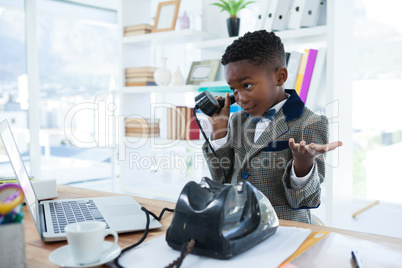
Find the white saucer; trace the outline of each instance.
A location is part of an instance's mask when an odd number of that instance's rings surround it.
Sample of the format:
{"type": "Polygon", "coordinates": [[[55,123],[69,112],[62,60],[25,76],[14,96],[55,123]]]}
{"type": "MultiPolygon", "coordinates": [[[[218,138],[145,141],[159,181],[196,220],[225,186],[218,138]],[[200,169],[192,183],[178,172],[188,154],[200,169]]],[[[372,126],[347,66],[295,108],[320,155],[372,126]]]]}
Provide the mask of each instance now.
{"type": "MultiPolygon", "coordinates": [[[[55,264],[64,267],[91,267],[104,264],[116,258],[121,252],[121,248],[117,245],[113,246],[113,251],[108,254],[103,254],[100,259],[100,260],[94,263],[87,264],[83,265],[84,264],[78,264],[74,262],[73,257],[69,248],[69,245],[67,245],[54,250],[49,256],[49,260],[55,264]]],[[[103,245],[103,249],[109,248],[113,244],[112,242],[104,241],[103,245]]]]}

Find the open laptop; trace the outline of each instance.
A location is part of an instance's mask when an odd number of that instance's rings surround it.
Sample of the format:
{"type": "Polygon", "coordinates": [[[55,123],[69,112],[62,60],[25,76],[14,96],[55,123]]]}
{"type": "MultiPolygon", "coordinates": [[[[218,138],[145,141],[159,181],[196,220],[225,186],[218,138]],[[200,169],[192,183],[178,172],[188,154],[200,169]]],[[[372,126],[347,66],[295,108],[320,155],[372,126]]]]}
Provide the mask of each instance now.
{"type": "MultiPolygon", "coordinates": [[[[0,122],[0,135],[14,171],[17,179],[24,192],[26,205],[34,221],[38,231],[43,241],[55,241],[66,240],[66,236],[64,232],[64,228],[67,224],[79,221],[91,220],[104,221],[110,229],[114,230],[119,233],[144,230],[146,225],[146,217],[139,204],[131,196],[116,196],[54,200],[42,201],[39,203],[18,149],[9,125],[7,120],[0,122]]],[[[150,228],[157,228],[162,227],[160,223],[152,218],[150,221],[150,228]]]]}

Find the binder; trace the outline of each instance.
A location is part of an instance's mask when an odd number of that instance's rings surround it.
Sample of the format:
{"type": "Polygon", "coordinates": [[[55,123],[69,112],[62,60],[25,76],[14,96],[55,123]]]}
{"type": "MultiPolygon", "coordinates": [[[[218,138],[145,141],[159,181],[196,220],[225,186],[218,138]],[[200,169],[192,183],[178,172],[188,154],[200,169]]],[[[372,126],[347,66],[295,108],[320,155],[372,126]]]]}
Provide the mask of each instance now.
{"type": "Polygon", "coordinates": [[[305,103],[307,107],[311,109],[315,109],[317,105],[317,100],[320,89],[322,79],[325,72],[326,51],[326,47],[321,47],[323,48],[319,48],[317,54],[314,68],[310,84],[309,92],[305,103]]]}
{"type": "Polygon", "coordinates": [[[289,12],[292,5],[293,0],[281,0],[279,5],[278,3],[277,5],[272,22],[272,30],[275,31],[279,31],[286,30],[289,19],[289,12]]]}
{"type": "Polygon", "coordinates": [[[287,26],[289,13],[289,10],[293,1],[294,0],[271,0],[269,4],[268,14],[265,21],[264,28],[265,30],[270,31],[276,31],[285,30],[287,26]]]}
{"type": "Polygon", "coordinates": [[[298,71],[296,82],[295,89],[298,94],[300,94],[301,86],[303,79],[306,67],[308,56],[309,50],[307,49],[305,49],[303,54],[302,57],[298,71]]]}
{"type": "Polygon", "coordinates": [[[318,16],[317,26],[326,25],[327,25],[327,0],[321,0],[320,3],[319,9],[318,16]]]}
{"type": "Polygon", "coordinates": [[[300,64],[302,56],[302,53],[296,51],[292,51],[290,54],[289,59],[287,64],[288,76],[287,80],[284,85],[285,89],[295,89],[298,71],[300,64]]]}
{"type": "Polygon", "coordinates": [[[278,6],[279,2],[279,0],[272,0],[269,2],[269,6],[267,14],[264,25],[264,29],[269,32],[272,31],[272,27],[275,14],[276,14],[276,10],[278,6]]]}
{"type": "Polygon", "coordinates": [[[303,11],[307,0],[294,0],[294,1],[289,13],[289,17],[288,28],[291,29],[298,29],[301,27],[301,23],[303,11]]]}
{"type": "Polygon", "coordinates": [[[286,68],[288,65],[290,54],[290,52],[285,52],[285,58],[286,68]]]}
{"type": "Polygon", "coordinates": [[[326,25],[326,1],[320,0],[294,0],[293,4],[290,10],[288,26],[289,29],[298,29],[302,27],[312,27],[320,25],[326,25]]]}
{"type": "Polygon", "coordinates": [[[305,0],[305,3],[303,11],[301,18],[301,27],[310,27],[317,26],[320,10],[320,6],[321,0],[305,0]]]}
{"type": "Polygon", "coordinates": [[[305,72],[303,79],[299,96],[300,96],[301,100],[305,103],[309,90],[309,88],[313,72],[317,54],[317,50],[313,49],[310,49],[309,51],[305,72]]]}
{"type": "Polygon", "coordinates": [[[259,30],[264,29],[265,22],[268,15],[269,7],[271,1],[269,0],[263,0],[265,1],[260,1],[260,8],[257,20],[255,27],[255,30],[259,30]]]}

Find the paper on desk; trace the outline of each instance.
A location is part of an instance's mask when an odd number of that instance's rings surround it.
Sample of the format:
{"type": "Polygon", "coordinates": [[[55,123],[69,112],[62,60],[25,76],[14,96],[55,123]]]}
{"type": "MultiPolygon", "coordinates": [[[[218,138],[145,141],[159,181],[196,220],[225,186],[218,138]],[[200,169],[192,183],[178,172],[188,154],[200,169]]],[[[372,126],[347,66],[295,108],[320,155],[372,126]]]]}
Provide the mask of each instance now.
{"type": "Polygon", "coordinates": [[[402,267],[402,245],[397,245],[377,242],[373,242],[351,236],[334,233],[330,233],[329,235],[307,250],[297,258],[291,262],[294,266],[291,267],[354,267],[350,265],[351,257],[351,250],[358,251],[358,254],[365,268],[380,268],[390,267],[388,268],[402,267]]]}
{"type": "MultiPolygon", "coordinates": [[[[255,268],[260,267],[268,268],[271,267],[277,267],[292,254],[296,251],[298,247],[302,244],[311,231],[307,229],[292,227],[284,227],[280,226],[275,234],[266,240],[249,250],[228,260],[220,260],[189,254],[184,260],[181,267],[204,268],[217,267],[222,268],[226,267],[230,268],[242,266],[255,268]]],[[[165,240],[165,235],[151,240],[136,248],[124,254],[120,259],[119,263],[125,267],[165,267],[180,256],[180,252],[170,248],[165,240]]]]}

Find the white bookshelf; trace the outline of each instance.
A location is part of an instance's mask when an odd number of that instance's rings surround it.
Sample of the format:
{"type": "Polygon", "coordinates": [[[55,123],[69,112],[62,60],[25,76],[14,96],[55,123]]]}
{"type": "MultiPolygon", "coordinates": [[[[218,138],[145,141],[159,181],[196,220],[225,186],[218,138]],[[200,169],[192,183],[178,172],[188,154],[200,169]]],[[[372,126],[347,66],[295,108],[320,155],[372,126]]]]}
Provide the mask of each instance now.
{"type": "MultiPolygon", "coordinates": [[[[354,58],[350,46],[352,34],[353,10],[350,6],[350,1],[344,0],[327,0],[327,25],[309,28],[275,32],[289,49],[296,46],[298,50],[306,44],[305,48],[318,48],[322,46],[326,46],[325,80],[322,87],[322,91],[325,101],[322,111],[329,119],[331,134],[330,141],[342,140],[345,144],[337,152],[328,154],[326,178],[324,183],[322,205],[317,211],[323,212],[324,216],[318,214],[326,224],[331,226],[335,223],[349,220],[348,215],[350,215],[349,190],[352,166],[352,143],[350,110],[352,97],[351,88],[352,75],[350,60],[354,58]],[[314,42],[316,46],[310,46],[314,42]]],[[[200,50],[203,58],[208,59],[221,56],[224,51],[236,38],[218,38],[206,31],[188,30],[146,34],[121,38],[120,72],[121,86],[119,90],[122,115],[137,113],[145,117],[150,116],[149,108],[151,100],[151,95],[156,96],[163,101],[165,96],[171,95],[180,96],[197,92],[199,87],[191,85],[175,87],[171,86],[161,87],[124,87],[124,68],[128,68],[130,62],[135,62],[137,66],[156,66],[155,51],[160,50],[168,50],[167,46],[183,47],[189,43],[198,54],[200,50]]],[[[121,32],[125,26],[149,22],[154,15],[149,0],[121,0],[121,9],[119,13],[121,32]]],[[[155,151],[166,152],[177,150],[185,150],[185,142],[179,141],[175,147],[167,148],[162,145],[151,148],[150,142],[138,149],[129,149],[133,152],[139,152],[146,157],[154,155],[155,151]]],[[[137,173],[124,161],[120,161],[120,176],[123,183],[142,176],[152,176],[151,172],[144,171],[137,173]]],[[[143,191],[135,185],[124,185],[124,189],[135,188],[136,193],[146,193],[159,195],[153,191],[152,184],[142,181],[138,183],[152,187],[143,191]]],[[[188,65],[193,61],[192,54],[188,55],[188,51],[183,51],[182,55],[188,65]]],[[[124,130],[120,129],[120,139],[124,141],[124,130]]],[[[170,143],[162,138],[154,142],[170,143]]],[[[166,177],[168,183],[176,180],[166,177]]],[[[209,1],[202,0],[207,7],[209,1]]],[[[164,176],[159,176],[161,182],[164,176]]]]}
{"type": "MultiPolygon", "coordinates": [[[[322,41],[324,43],[327,39],[327,26],[319,26],[315,27],[305,28],[294,30],[288,30],[275,32],[276,35],[279,36],[284,43],[290,42],[295,43],[299,42],[301,43],[322,41]]],[[[236,39],[239,37],[231,37],[229,38],[224,38],[214,39],[199,41],[195,43],[196,47],[200,49],[208,49],[222,51],[236,39]]]]}
{"type": "Polygon", "coordinates": [[[190,85],[185,85],[181,86],[149,86],[127,87],[123,87],[120,91],[119,89],[119,93],[126,94],[133,94],[150,93],[163,94],[176,93],[197,92],[199,87],[200,86],[190,85]]]}
{"type": "MultiPolygon", "coordinates": [[[[194,54],[199,53],[202,59],[220,58],[227,46],[231,44],[237,37],[225,38],[219,38],[218,35],[203,31],[189,29],[145,34],[136,36],[121,37],[121,59],[120,82],[121,86],[118,90],[121,104],[120,110],[123,117],[135,115],[151,118],[152,112],[150,107],[152,102],[164,102],[168,105],[167,97],[172,96],[177,100],[190,93],[198,93],[199,86],[192,85],[174,86],[156,86],[126,87],[124,81],[124,69],[133,66],[158,66],[157,57],[159,50],[173,58],[182,57],[189,66],[194,59],[194,54]],[[172,55],[170,51],[171,46],[182,48],[181,55],[172,55]],[[191,51],[187,50],[187,45],[191,47],[191,51]]],[[[202,136],[200,141],[192,142],[190,146],[184,141],[166,140],[165,133],[161,133],[160,138],[149,139],[137,149],[135,145],[138,139],[124,136],[124,126],[120,130],[120,140],[124,146],[125,153],[135,153],[140,152],[143,157],[150,157],[170,151],[175,151],[178,147],[179,152],[186,154],[186,147],[201,152],[202,136]]],[[[145,0],[122,0],[121,9],[119,13],[121,30],[122,34],[125,26],[147,23],[153,15],[151,1],[145,0]]],[[[276,32],[282,39],[284,43],[296,44],[310,42],[326,42],[328,33],[326,25],[317,27],[276,32]]],[[[124,184],[133,177],[144,176],[152,176],[151,172],[142,170],[138,173],[131,168],[126,158],[125,162],[120,162],[120,177],[124,184]]],[[[166,131],[166,114],[161,114],[160,118],[160,131],[166,131]]]]}
{"type": "Polygon", "coordinates": [[[216,38],[216,35],[201,31],[194,30],[191,29],[172,31],[165,32],[161,32],[145,34],[134,36],[122,37],[122,44],[128,44],[134,46],[140,46],[144,47],[151,46],[163,46],[170,45],[187,43],[192,42],[197,42],[216,38]]]}
{"type": "MultiPolygon", "coordinates": [[[[198,140],[178,140],[168,139],[164,137],[161,137],[149,138],[149,142],[153,145],[153,150],[168,149],[172,147],[172,146],[176,146],[185,147],[192,146],[201,147],[204,142],[204,139],[203,139],[200,134],[200,139],[198,140]]],[[[134,142],[139,139],[135,137],[126,137],[125,142],[127,144],[132,143],[130,142],[134,142]]]]}

